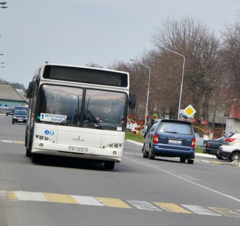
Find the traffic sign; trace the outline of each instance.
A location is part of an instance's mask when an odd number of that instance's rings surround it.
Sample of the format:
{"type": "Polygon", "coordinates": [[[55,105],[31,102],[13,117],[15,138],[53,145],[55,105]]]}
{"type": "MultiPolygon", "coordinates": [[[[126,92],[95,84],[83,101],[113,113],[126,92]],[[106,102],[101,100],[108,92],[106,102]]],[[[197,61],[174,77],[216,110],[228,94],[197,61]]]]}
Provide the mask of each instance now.
{"type": "Polygon", "coordinates": [[[190,118],[192,116],[196,113],[196,110],[190,105],[184,109],[184,113],[190,118]]]}

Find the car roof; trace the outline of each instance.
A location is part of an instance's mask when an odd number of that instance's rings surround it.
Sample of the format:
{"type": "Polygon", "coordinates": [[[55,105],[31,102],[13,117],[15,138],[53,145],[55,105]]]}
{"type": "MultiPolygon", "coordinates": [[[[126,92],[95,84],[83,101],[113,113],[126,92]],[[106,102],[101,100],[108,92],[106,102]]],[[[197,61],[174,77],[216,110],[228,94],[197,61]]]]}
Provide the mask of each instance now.
{"type": "Polygon", "coordinates": [[[160,121],[165,122],[174,122],[186,124],[193,124],[189,121],[182,120],[170,119],[158,119],[155,121],[160,122],[160,121]]]}

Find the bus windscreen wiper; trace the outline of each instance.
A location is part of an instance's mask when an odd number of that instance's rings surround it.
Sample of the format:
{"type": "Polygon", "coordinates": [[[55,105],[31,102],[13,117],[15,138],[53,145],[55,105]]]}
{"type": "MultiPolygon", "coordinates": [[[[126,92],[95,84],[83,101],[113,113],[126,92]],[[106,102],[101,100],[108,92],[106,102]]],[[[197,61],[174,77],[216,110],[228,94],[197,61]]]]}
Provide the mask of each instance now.
{"type": "Polygon", "coordinates": [[[94,116],[90,111],[91,110],[87,110],[87,112],[86,112],[93,121],[97,124],[97,128],[103,129],[101,125],[99,123],[94,116]]]}
{"type": "Polygon", "coordinates": [[[66,118],[59,124],[61,125],[65,124],[65,125],[69,124],[67,122],[67,118],[66,118]]]}

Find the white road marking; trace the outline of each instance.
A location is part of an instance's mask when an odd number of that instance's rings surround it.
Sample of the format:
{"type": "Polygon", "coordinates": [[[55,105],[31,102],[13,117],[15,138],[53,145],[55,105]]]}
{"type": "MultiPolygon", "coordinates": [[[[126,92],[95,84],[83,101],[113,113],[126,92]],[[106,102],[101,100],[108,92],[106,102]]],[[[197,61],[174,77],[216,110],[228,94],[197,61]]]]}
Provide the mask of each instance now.
{"type": "Polygon", "coordinates": [[[19,191],[15,191],[14,193],[18,200],[25,201],[47,201],[43,195],[42,193],[34,192],[27,192],[19,191]]]}
{"type": "Polygon", "coordinates": [[[202,215],[208,215],[217,216],[221,216],[221,215],[214,212],[208,209],[201,206],[193,205],[180,205],[186,208],[195,213],[202,215]]]}
{"type": "Polygon", "coordinates": [[[79,204],[83,205],[87,205],[100,206],[104,206],[104,204],[100,202],[100,201],[93,197],[87,196],[74,196],[72,195],[71,197],[76,200],[79,204]]]}
{"type": "Polygon", "coordinates": [[[233,200],[240,203],[240,199],[234,197],[223,193],[208,187],[192,181],[177,175],[168,171],[155,166],[149,165],[151,164],[147,164],[144,162],[140,162],[138,161],[125,156],[122,157],[125,158],[138,164],[146,166],[160,171],[170,175],[187,182],[199,187],[200,187],[207,190],[215,193],[225,197],[233,200]]]}
{"type": "Polygon", "coordinates": [[[6,191],[0,190],[0,198],[4,198],[8,196],[8,192],[6,191]]]}
{"type": "Polygon", "coordinates": [[[9,140],[2,140],[2,142],[7,143],[13,143],[13,141],[9,140]]]}
{"type": "Polygon", "coordinates": [[[144,201],[128,200],[129,203],[135,207],[142,210],[157,211],[163,211],[161,210],[149,203],[145,201],[144,201]]]}

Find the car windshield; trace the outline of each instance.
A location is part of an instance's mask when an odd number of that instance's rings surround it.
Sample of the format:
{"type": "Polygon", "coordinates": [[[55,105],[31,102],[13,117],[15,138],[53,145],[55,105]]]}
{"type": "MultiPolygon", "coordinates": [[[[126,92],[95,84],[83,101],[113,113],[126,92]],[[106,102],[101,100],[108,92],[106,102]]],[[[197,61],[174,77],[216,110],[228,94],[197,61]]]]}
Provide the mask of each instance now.
{"type": "Polygon", "coordinates": [[[25,111],[16,111],[15,114],[16,115],[26,116],[27,114],[27,112],[25,111]]]}
{"type": "Polygon", "coordinates": [[[191,125],[187,124],[180,123],[176,122],[162,122],[160,128],[159,126],[159,131],[162,132],[169,133],[184,134],[188,135],[192,134],[192,132],[191,125]]]}

